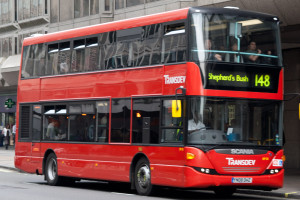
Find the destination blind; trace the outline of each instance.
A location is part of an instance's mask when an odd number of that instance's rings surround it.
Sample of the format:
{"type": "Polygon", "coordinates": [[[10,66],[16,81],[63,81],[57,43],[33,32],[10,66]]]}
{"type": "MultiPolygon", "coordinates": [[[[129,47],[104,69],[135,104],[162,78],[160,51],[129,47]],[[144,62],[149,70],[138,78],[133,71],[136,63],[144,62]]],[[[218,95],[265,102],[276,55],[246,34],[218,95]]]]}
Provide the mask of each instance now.
{"type": "Polygon", "coordinates": [[[280,68],[270,67],[260,67],[236,66],[216,65],[212,66],[208,65],[206,69],[206,77],[205,75],[206,83],[205,88],[208,89],[231,90],[246,91],[266,92],[273,93],[277,93],[278,87],[278,83],[280,68]]]}

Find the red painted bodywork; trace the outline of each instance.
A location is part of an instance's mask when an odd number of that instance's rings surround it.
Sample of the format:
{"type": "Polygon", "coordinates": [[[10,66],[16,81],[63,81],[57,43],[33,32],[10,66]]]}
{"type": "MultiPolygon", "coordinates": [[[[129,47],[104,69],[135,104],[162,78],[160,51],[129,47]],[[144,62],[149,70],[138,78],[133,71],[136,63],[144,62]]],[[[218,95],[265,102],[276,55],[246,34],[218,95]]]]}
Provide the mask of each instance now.
{"type": "MultiPolygon", "coordinates": [[[[222,167],[226,166],[226,157],[233,155],[218,154],[213,150],[206,153],[196,148],[190,147],[144,146],[137,146],[130,144],[94,144],[50,143],[16,142],[15,155],[15,166],[27,172],[43,174],[43,158],[47,150],[53,150],[57,156],[58,164],[58,175],[65,176],[105,180],[123,181],[130,182],[130,168],[135,155],[143,154],[149,159],[151,167],[151,180],[153,184],[178,187],[194,187],[203,188],[213,186],[245,186],[244,184],[231,184],[231,177],[242,177],[251,175],[253,183],[246,186],[262,186],[273,188],[282,187],[284,169],[274,175],[261,175],[265,169],[270,169],[273,157],[283,155],[282,151],[270,157],[268,161],[262,161],[262,157],[269,155],[234,155],[235,158],[248,159],[255,159],[257,165],[262,169],[257,173],[249,174],[241,173],[231,174],[223,171],[222,167]],[[210,175],[198,172],[194,167],[200,167],[214,169],[222,175],[210,175]],[[186,153],[192,153],[197,156],[192,160],[186,160],[186,153]]],[[[17,120],[17,128],[19,124],[19,103],[62,101],[145,96],[157,96],[174,95],[176,88],[183,86],[186,90],[186,95],[195,95],[240,98],[252,98],[282,100],[283,94],[283,71],[280,72],[278,88],[278,93],[268,93],[214,90],[203,89],[199,66],[193,63],[173,65],[164,65],[92,72],[86,73],[44,77],[22,80],[19,76],[18,91],[17,120]],[[185,77],[185,81],[181,83],[166,84],[166,76],[171,77],[185,77]]],[[[187,17],[188,8],[150,17],[142,17],[137,19],[127,20],[57,33],[34,38],[25,39],[24,45],[28,45],[64,39],[109,31],[137,26],[183,19],[187,17]]]]}

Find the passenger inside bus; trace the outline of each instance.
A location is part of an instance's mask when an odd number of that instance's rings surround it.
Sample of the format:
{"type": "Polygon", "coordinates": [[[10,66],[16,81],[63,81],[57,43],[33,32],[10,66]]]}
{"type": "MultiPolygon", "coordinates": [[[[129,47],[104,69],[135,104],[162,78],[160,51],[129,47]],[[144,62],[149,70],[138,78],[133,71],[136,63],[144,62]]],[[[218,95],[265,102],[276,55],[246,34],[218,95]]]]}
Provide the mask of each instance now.
{"type": "Polygon", "coordinates": [[[232,53],[227,53],[225,56],[225,60],[226,62],[243,63],[244,61],[242,56],[239,56],[237,52],[239,51],[238,48],[238,46],[236,42],[233,42],[232,46],[231,44],[231,49],[232,53]]]}
{"type": "Polygon", "coordinates": [[[188,121],[188,132],[191,133],[196,131],[203,130],[205,129],[205,125],[201,122],[200,117],[200,116],[197,111],[193,111],[192,116],[193,114],[193,118],[188,121]]]}
{"type": "Polygon", "coordinates": [[[255,41],[251,41],[248,46],[248,50],[246,52],[248,53],[253,54],[255,55],[246,55],[244,56],[245,62],[250,63],[260,63],[260,56],[255,54],[260,54],[263,52],[259,49],[257,49],[256,43],[255,41]]]}
{"type": "Polygon", "coordinates": [[[48,123],[49,123],[47,127],[46,138],[47,138],[51,140],[55,139],[55,137],[58,133],[58,128],[59,124],[57,120],[58,119],[54,119],[56,118],[50,116],[48,119],[48,123]]]}
{"type": "Polygon", "coordinates": [[[222,56],[219,54],[212,52],[211,53],[212,47],[212,43],[211,39],[206,39],[205,42],[205,49],[208,50],[206,57],[207,55],[207,60],[209,60],[222,61],[222,56]]]}

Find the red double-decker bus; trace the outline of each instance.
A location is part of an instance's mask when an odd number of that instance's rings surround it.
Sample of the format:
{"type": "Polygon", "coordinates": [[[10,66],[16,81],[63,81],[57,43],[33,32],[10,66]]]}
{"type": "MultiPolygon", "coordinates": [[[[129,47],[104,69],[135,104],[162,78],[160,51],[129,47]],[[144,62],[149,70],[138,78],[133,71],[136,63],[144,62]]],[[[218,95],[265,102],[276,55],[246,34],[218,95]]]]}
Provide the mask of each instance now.
{"type": "Polygon", "coordinates": [[[280,46],[279,21],[275,16],[232,9],[201,8],[195,7],[119,21],[27,38],[23,42],[21,71],[18,84],[17,131],[15,154],[15,166],[23,171],[43,175],[50,186],[85,179],[130,182],[133,189],[143,195],[150,195],[155,185],[185,188],[209,188],[220,194],[233,194],[237,188],[276,189],[282,187],[284,171],[283,166],[284,157],[282,148],[283,144],[283,71],[280,46]]]}

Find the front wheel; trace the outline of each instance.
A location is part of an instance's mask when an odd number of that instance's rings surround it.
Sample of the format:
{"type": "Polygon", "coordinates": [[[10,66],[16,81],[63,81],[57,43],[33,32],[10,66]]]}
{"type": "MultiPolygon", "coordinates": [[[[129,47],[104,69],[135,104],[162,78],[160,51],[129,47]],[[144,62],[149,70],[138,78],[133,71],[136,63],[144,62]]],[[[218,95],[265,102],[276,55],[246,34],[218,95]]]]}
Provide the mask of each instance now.
{"type": "Polygon", "coordinates": [[[45,178],[48,184],[53,186],[60,185],[62,181],[62,177],[59,177],[57,171],[58,173],[57,160],[56,155],[53,153],[51,153],[47,158],[45,168],[45,178]]]}
{"type": "Polygon", "coordinates": [[[146,196],[150,195],[153,191],[153,187],[151,183],[151,178],[150,165],[147,159],[143,158],[142,157],[137,163],[135,170],[135,187],[138,194],[142,195],[146,195],[146,196]]]}

